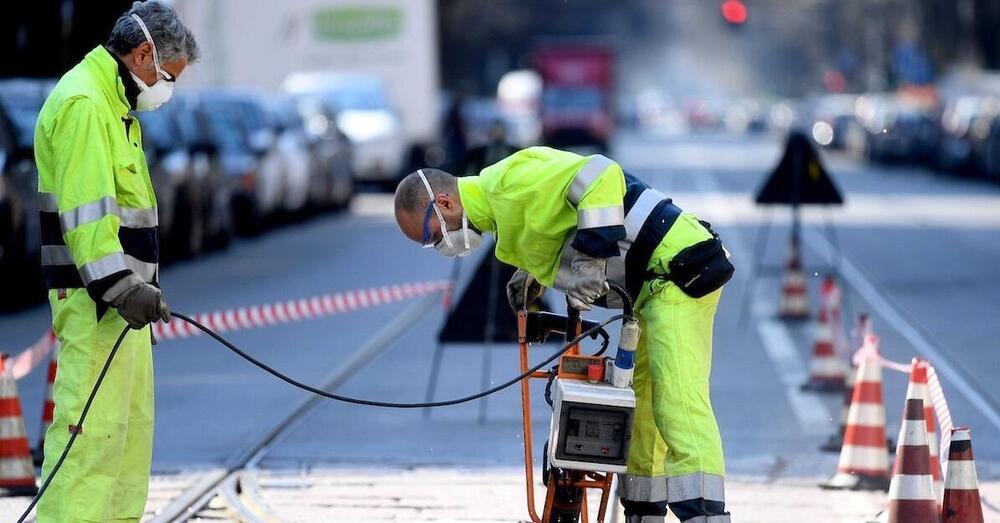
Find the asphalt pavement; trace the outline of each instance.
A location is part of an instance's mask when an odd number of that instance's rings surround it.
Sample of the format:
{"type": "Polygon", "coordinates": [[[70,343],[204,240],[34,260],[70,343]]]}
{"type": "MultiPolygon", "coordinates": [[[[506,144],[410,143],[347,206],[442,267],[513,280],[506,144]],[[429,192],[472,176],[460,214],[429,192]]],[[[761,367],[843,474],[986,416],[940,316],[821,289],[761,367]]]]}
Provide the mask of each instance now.
{"type": "MultiPolygon", "coordinates": [[[[375,409],[322,401],[311,402],[290,424],[282,421],[307,395],[252,368],[207,338],[163,341],[155,348],[157,421],[153,468],[161,479],[230,468],[252,447],[251,465],[261,473],[262,497],[276,505],[291,488],[272,477],[319,475],[320,495],[303,498],[291,520],[359,521],[372,506],[354,502],[332,507],[318,498],[365,499],[365,490],[328,477],[363,477],[372,494],[407,474],[441,492],[452,511],[437,518],[432,506],[418,512],[429,521],[487,521],[488,508],[477,517],[457,518],[455,509],[475,494],[448,486],[478,472],[509,488],[496,496],[519,501],[518,472],[522,455],[519,400],[515,390],[504,391],[482,402],[425,411],[375,409]]],[[[988,518],[998,519],[1000,462],[1000,388],[997,384],[1000,295],[1000,186],[936,175],[922,168],[867,165],[839,153],[824,153],[824,160],[849,201],[842,210],[806,212],[803,246],[812,297],[823,275],[835,267],[846,286],[845,315],[870,312],[886,358],[905,362],[916,356],[928,356],[938,369],[955,424],[971,426],[980,480],[990,485],[986,495],[988,518]]],[[[846,499],[811,487],[835,472],[837,455],[819,453],[818,446],[835,429],[840,397],[801,393],[797,386],[807,368],[812,324],[790,325],[774,320],[779,282],[773,271],[754,279],[753,247],[765,225],[773,223],[762,263],[777,268],[784,259],[788,215],[754,208],[749,198],[781,155],[780,137],[707,135],[673,136],[622,134],[610,155],[633,173],[714,224],[732,252],[737,274],[724,293],[716,323],[712,392],[733,483],[741,485],[729,498],[738,521],[786,521],[763,509],[768,496],[794,495],[817,502],[815,521],[845,521],[880,504],[883,498],[857,497],[854,509],[823,520],[825,506],[843,506],[846,499]]],[[[389,195],[363,194],[349,212],[282,229],[214,255],[170,267],[161,278],[173,310],[196,313],[388,284],[448,278],[452,262],[409,243],[394,227],[389,195]]],[[[424,396],[443,311],[438,299],[395,303],[319,319],[229,334],[233,342],[282,371],[309,383],[319,383],[334,373],[337,393],[393,401],[420,401],[424,396]],[[401,334],[372,342],[395,324],[401,334]]],[[[485,383],[496,384],[516,374],[517,352],[511,344],[446,346],[437,396],[441,399],[477,392],[485,383]]],[[[40,307],[0,319],[0,345],[14,353],[34,342],[49,324],[48,309],[40,307]]],[[[45,373],[40,369],[18,382],[32,442],[37,439],[45,373]]],[[[889,434],[897,432],[907,376],[886,370],[885,395],[889,434]]],[[[539,389],[535,410],[537,456],[548,418],[539,389]]],[[[464,282],[476,262],[466,263],[461,274],[464,282]]],[[[380,514],[406,513],[381,505],[380,514]]],[[[174,495],[164,495],[156,505],[168,504],[174,495]]]]}

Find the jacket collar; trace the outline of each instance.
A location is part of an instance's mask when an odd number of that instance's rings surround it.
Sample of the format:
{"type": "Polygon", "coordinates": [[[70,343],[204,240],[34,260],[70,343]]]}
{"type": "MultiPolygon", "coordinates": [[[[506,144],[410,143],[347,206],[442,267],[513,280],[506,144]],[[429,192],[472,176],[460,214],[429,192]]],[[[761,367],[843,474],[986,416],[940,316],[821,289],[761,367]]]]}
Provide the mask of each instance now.
{"type": "Polygon", "coordinates": [[[457,179],[460,202],[473,226],[481,232],[492,232],[496,230],[495,216],[487,198],[481,187],[479,176],[470,176],[457,179]]]}
{"type": "MultiPolygon", "coordinates": [[[[85,56],[84,62],[97,80],[99,86],[115,110],[124,118],[132,108],[127,96],[118,60],[105,48],[99,45],[85,56]]],[[[125,67],[125,74],[128,74],[125,67]]]]}

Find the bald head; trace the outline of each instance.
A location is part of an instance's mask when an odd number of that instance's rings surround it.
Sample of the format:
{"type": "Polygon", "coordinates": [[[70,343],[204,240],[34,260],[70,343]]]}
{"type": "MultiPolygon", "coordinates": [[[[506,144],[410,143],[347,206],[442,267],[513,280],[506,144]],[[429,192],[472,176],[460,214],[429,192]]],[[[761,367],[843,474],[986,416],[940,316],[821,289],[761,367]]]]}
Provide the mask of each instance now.
{"type": "MultiPolygon", "coordinates": [[[[423,222],[430,200],[427,188],[416,171],[406,176],[398,185],[395,193],[394,206],[396,221],[404,235],[416,242],[423,243],[423,222]]],[[[460,223],[462,211],[457,185],[457,178],[446,172],[436,169],[426,168],[421,171],[429,184],[434,195],[435,202],[448,223],[460,223]]],[[[440,225],[436,213],[432,213],[428,226],[432,241],[438,241],[442,236],[440,225]]],[[[453,228],[445,225],[445,230],[453,228]]]]}

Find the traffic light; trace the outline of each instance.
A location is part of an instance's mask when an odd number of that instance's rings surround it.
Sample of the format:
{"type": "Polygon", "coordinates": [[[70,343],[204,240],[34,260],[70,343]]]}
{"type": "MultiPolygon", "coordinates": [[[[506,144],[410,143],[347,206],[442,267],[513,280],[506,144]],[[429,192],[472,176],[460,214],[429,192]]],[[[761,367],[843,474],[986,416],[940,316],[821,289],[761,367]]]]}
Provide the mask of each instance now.
{"type": "Polygon", "coordinates": [[[721,6],[721,14],[726,23],[730,24],[732,26],[739,26],[746,22],[748,15],[746,6],[742,0],[725,0],[721,6]]]}

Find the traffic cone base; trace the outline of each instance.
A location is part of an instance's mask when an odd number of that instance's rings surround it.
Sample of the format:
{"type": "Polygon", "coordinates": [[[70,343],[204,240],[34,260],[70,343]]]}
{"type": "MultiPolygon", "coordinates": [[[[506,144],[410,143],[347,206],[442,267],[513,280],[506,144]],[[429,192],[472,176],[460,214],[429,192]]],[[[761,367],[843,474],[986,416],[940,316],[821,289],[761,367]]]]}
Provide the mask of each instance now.
{"type": "MultiPolygon", "coordinates": [[[[888,449],[886,447],[884,406],[882,402],[881,369],[879,361],[872,356],[861,361],[858,368],[836,474],[821,486],[828,489],[885,490],[889,485],[888,449]]],[[[865,342],[874,345],[872,353],[877,353],[878,338],[872,335],[865,342]]]]}
{"type": "Polygon", "coordinates": [[[948,468],[941,514],[941,523],[984,523],[982,503],[978,488],[978,480],[973,457],[971,437],[968,428],[964,427],[953,428],[949,453],[948,468]]]}
{"type": "Polygon", "coordinates": [[[930,466],[930,459],[923,400],[918,398],[907,398],[899,436],[899,445],[889,492],[888,523],[937,523],[939,517],[937,500],[934,489],[930,466]]]}
{"type": "Polygon", "coordinates": [[[30,455],[30,447],[27,439],[17,387],[5,354],[0,354],[0,496],[32,496],[36,494],[35,474],[30,455]]]}

